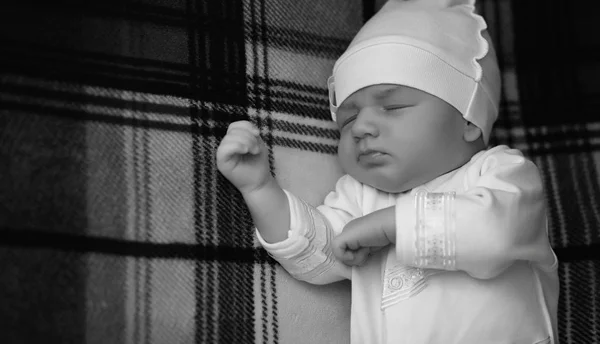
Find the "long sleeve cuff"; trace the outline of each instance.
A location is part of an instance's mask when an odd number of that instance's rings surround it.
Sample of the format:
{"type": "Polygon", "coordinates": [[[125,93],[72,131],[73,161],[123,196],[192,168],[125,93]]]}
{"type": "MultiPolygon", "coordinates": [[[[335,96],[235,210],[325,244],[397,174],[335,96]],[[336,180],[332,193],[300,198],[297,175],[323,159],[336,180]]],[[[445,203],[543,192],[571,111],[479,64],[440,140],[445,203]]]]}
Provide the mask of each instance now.
{"type": "Polygon", "coordinates": [[[257,229],[256,233],[258,240],[271,256],[279,262],[290,274],[299,279],[309,281],[329,270],[335,262],[331,246],[333,235],[332,230],[328,227],[327,220],[318,210],[294,195],[284,190],[288,199],[290,207],[290,228],[287,239],[277,243],[266,243],[257,229]]]}
{"type": "Polygon", "coordinates": [[[397,256],[403,263],[414,266],[448,270],[456,270],[456,234],[455,225],[456,221],[455,214],[454,192],[436,193],[431,193],[421,189],[413,195],[399,199],[396,205],[396,225],[397,239],[396,244],[397,256]]]}
{"type": "Polygon", "coordinates": [[[302,223],[302,218],[306,218],[308,214],[307,208],[302,201],[286,190],[284,190],[289,202],[290,210],[290,230],[288,230],[288,238],[282,241],[275,243],[269,243],[264,240],[257,228],[256,231],[257,238],[260,244],[275,258],[288,258],[297,254],[305,249],[309,243],[305,235],[307,231],[306,225],[302,223]]]}

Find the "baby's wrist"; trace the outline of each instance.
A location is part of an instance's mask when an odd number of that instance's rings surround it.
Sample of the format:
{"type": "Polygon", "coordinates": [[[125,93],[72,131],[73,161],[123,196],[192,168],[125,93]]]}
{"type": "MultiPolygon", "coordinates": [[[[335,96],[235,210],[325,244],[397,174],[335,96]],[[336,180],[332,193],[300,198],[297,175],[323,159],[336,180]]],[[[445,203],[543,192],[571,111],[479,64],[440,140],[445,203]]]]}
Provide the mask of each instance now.
{"type": "Polygon", "coordinates": [[[242,187],[237,188],[242,194],[244,197],[262,193],[265,190],[271,189],[273,188],[273,184],[277,184],[274,178],[270,175],[264,180],[254,185],[250,185],[242,187]]]}
{"type": "Polygon", "coordinates": [[[240,193],[241,192],[244,199],[248,200],[257,199],[263,199],[267,197],[274,192],[278,193],[281,189],[281,188],[274,178],[270,176],[266,181],[255,186],[244,189],[240,189],[240,193]]]}

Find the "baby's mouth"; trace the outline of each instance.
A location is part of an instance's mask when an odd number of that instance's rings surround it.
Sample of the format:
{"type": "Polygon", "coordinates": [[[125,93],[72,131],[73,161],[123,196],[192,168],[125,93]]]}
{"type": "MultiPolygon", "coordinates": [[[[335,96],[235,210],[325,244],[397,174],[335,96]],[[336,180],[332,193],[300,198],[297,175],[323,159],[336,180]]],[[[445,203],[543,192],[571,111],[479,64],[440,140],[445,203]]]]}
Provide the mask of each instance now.
{"type": "Polygon", "coordinates": [[[374,151],[370,151],[372,152],[362,153],[359,155],[362,156],[377,157],[383,155],[383,153],[374,151]]]}
{"type": "Polygon", "coordinates": [[[380,164],[382,163],[382,159],[384,158],[386,154],[382,152],[373,150],[366,150],[360,152],[357,158],[358,162],[360,163],[369,165],[380,164]]]}

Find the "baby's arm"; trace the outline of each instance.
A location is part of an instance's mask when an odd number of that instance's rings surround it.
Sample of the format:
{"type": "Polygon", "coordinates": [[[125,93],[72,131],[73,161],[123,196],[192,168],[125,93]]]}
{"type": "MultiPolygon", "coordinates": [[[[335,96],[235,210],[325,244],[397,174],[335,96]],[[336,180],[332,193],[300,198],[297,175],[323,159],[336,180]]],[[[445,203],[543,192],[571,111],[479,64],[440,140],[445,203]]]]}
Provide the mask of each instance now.
{"type": "Polygon", "coordinates": [[[399,199],[396,205],[396,245],[397,255],[402,263],[419,267],[452,270],[462,270],[477,278],[493,278],[517,261],[529,261],[545,269],[555,268],[556,260],[548,241],[544,198],[541,179],[537,167],[517,150],[496,147],[488,152],[467,170],[467,191],[461,194],[417,192],[415,199],[411,198],[399,199]]]}
{"type": "Polygon", "coordinates": [[[287,232],[289,228],[290,218],[288,199],[280,186],[270,173],[267,148],[260,138],[258,129],[247,121],[240,121],[231,124],[217,151],[217,165],[219,170],[241,193],[248,207],[254,222],[264,240],[269,243],[279,242],[287,238],[287,232]]]}
{"type": "Polygon", "coordinates": [[[326,198],[325,205],[315,208],[292,194],[283,190],[270,174],[266,147],[260,138],[258,130],[249,122],[242,121],[231,124],[217,151],[217,165],[222,174],[240,190],[249,209],[258,233],[258,238],[263,247],[293,276],[298,279],[317,284],[324,284],[351,277],[351,272],[348,267],[338,262],[333,255],[331,247],[332,239],[352,217],[359,213],[346,191],[354,186],[346,177],[339,180],[335,191],[326,198]]]}

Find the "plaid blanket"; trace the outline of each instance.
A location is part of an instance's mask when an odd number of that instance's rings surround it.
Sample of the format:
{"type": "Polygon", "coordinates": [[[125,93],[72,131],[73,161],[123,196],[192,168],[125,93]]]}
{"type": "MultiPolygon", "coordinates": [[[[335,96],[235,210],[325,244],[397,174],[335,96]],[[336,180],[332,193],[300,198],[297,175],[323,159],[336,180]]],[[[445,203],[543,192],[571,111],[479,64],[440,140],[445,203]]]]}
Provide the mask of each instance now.
{"type": "MultiPolygon", "coordinates": [[[[329,119],[326,82],[334,62],[379,1],[339,0],[280,1],[136,0],[22,2],[4,1],[0,18],[0,161],[0,343],[344,343],[349,341],[350,285],[346,282],[316,287],[292,279],[256,244],[248,212],[238,192],[215,170],[214,153],[230,122],[247,118],[258,125],[269,147],[273,171],[282,185],[314,205],[320,202],[341,174],[335,158],[337,131],[329,119]]],[[[495,41],[503,73],[504,89],[500,116],[491,144],[506,144],[522,150],[540,167],[546,187],[551,241],[561,261],[560,338],[561,343],[600,343],[600,118],[598,114],[598,61],[594,52],[599,42],[593,31],[594,12],[583,13],[567,2],[540,5],[530,1],[489,0],[478,3],[495,41]]]]}

